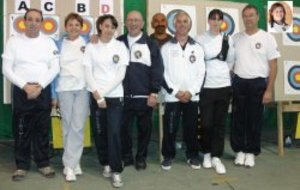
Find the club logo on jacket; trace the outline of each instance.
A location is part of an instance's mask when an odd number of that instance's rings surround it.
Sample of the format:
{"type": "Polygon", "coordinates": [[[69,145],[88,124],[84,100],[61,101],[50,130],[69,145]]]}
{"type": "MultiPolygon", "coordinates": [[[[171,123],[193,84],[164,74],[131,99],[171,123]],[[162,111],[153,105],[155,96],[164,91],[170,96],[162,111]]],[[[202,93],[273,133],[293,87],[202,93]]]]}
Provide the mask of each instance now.
{"type": "Polygon", "coordinates": [[[59,51],[58,50],[54,50],[53,53],[53,55],[58,55],[59,53],[59,51]]]}
{"type": "Polygon", "coordinates": [[[192,51],[190,56],[189,59],[190,62],[193,63],[196,61],[196,58],[194,54],[194,51],[192,51]]]}
{"type": "Polygon", "coordinates": [[[138,50],[134,52],[134,55],[136,59],[140,59],[142,56],[142,52],[138,50]]]}
{"type": "Polygon", "coordinates": [[[83,54],[85,51],[85,46],[82,46],[80,49],[80,50],[83,54]]]}
{"type": "Polygon", "coordinates": [[[259,42],[255,44],[255,48],[258,49],[262,48],[261,47],[261,42],[260,44],[259,42]]]}
{"type": "Polygon", "coordinates": [[[116,63],[114,64],[118,63],[120,58],[119,55],[113,55],[113,59],[112,57],[114,63],[116,63]]]}

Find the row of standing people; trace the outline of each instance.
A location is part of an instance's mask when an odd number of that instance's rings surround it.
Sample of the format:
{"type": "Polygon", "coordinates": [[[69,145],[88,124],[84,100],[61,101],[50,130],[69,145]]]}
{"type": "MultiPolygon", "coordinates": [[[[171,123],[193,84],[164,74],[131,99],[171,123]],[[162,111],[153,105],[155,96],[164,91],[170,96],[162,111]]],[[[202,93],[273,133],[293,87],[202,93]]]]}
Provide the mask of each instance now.
{"type": "Polygon", "coordinates": [[[188,164],[194,169],[200,169],[200,164],[197,146],[198,101],[200,96],[201,125],[203,129],[203,148],[204,154],[203,167],[207,168],[214,167],[219,174],[225,174],[226,170],[220,159],[224,148],[225,120],[231,95],[230,64],[235,62],[233,69],[235,76],[233,80],[233,122],[231,140],[232,147],[237,154],[235,164],[254,167],[254,155],[260,154],[260,129],[262,124],[263,104],[271,101],[273,84],[276,74],[276,59],[279,55],[276,43],[273,37],[257,28],[258,14],[256,7],[247,5],[242,12],[246,31],[236,35],[234,40],[220,32],[220,25],[223,19],[223,13],[219,10],[211,11],[208,18],[210,30],[195,39],[188,36],[192,24],[189,15],[183,12],[177,14],[174,21],[176,32],[173,39],[165,34],[166,18],[161,14],[157,14],[152,23],[158,36],[171,38],[160,50],[156,43],[141,31],[144,24],[141,14],[134,10],[127,15],[125,24],[128,30],[128,34],[120,36],[118,42],[113,36],[118,24],[113,16],[107,15],[100,17],[96,24],[99,37],[97,43],[87,45],[83,54],[86,41],[78,35],[83,21],[75,14],[71,14],[66,18],[65,25],[68,36],[58,43],[60,53],[59,64],[56,48],[51,44],[52,50],[42,50],[49,55],[47,60],[35,59],[37,55],[15,59],[13,55],[21,54],[25,46],[19,46],[19,51],[10,46],[42,38],[40,36],[30,37],[27,33],[37,33],[43,15],[37,10],[26,12],[30,17],[24,17],[28,28],[22,38],[9,40],[3,56],[4,60],[4,74],[15,84],[13,94],[15,148],[17,169],[13,176],[13,180],[22,180],[29,168],[28,145],[33,138],[35,160],[42,174],[52,177],[55,173],[49,165],[48,148],[38,146],[49,142],[44,133],[49,130],[50,118],[39,122],[44,123],[43,139],[34,139],[40,135],[27,131],[26,144],[18,142],[24,139],[24,124],[31,127],[33,131],[37,131],[36,119],[41,119],[40,110],[45,110],[44,119],[49,111],[49,88],[45,88],[58,72],[57,67],[60,63],[60,73],[56,83],[56,89],[62,114],[64,141],[64,152],[63,156],[64,172],[67,181],[74,181],[82,172],[79,164],[83,147],[83,129],[88,110],[88,95],[84,85],[86,79],[91,96],[91,111],[94,138],[99,160],[103,167],[103,176],[112,178],[112,183],[116,188],[123,185],[120,174],[125,166],[135,163],[137,170],[146,168],[147,149],[151,135],[153,107],[157,104],[157,94],[163,84],[165,97],[165,108],[162,153],[164,157],[161,167],[166,170],[170,170],[175,154],[175,138],[181,114],[182,120],[184,140],[187,146],[186,155],[188,164]],[[137,118],[138,136],[137,154],[133,160],[131,133],[129,127],[135,117],[137,118]],[[33,67],[28,62],[42,62],[48,66],[23,75],[19,70],[33,67]],[[37,78],[32,74],[38,71],[42,75],[37,78]],[[156,24],[155,19],[162,20],[163,24],[156,24]],[[38,79],[48,77],[47,83],[38,79]],[[53,72],[41,73],[47,68],[53,72]],[[42,152],[44,157],[41,159],[38,152],[42,152]],[[233,44],[237,47],[244,47],[234,50],[233,44]],[[40,103],[47,106],[40,108],[40,103]],[[17,63],[23,61],[27,65],[17,63]],[[44,103],[38,99],[44,99],[44,103]],[[27,104],[31,105],[27,110],[27,104]]]}

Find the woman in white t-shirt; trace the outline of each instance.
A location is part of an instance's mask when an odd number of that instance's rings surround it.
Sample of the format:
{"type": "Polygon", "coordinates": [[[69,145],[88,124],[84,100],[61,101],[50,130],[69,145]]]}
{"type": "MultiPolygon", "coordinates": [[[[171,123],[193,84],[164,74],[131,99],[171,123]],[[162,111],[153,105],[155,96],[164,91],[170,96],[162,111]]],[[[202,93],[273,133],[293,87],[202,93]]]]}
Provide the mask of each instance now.
{"type": "Polygon", "coordinates": [[[291,26],[287,24],[286,19],[286,11],[284,7],[281,3],[277,2],[273,4],[269,10],[269,19],[268,28],[268,32],[276,32],[274,33],[283,32],[287,32],[287,31],[290,27],[291,26]]]}
{"type": "Polygon", "coordinates": [[[214,167],[218,174],[225,174],[227,170],[219,158],[223,155],[224,147],[225,124],[231,93],[230,62],[231,64],[233,62],[234,52],[231,38],[223,33],[222,33],[220,28],[223,21],[223,15],[222,11],[218,9],[214,9],[209,14],[208,18],[209,30],[195,39],[197,40],[203,48],[205,56],[206,70],[206,75],[204,85],[201,91],[200,96],[201,127],[203,128],[202,143],[204,156],[203,167],[208,168],[214,167]]]}
{"type": "Polygon", "coordinates": [[[126,68],[129,62],[129,53],[124,43],[116,40],[114,35],[118,25],[117,21],[113,15],[104,15],[97,18],[96,25],[99,37],[98,43],[88,44],[85,52],[84,63],[88,86],[88,89],[91,93],[91,114],[93,126],[93,132],[99,161],[103,168],[103,177],[112,178],[112,185],[115,187],[121,187],[123,184],[121,177],[121,173],[123,170],[121,151],[121,137],[120,137],[122,113],[123,109],[123,97],[124,95],[122,82],[125,76],[126,68]]]}
{"type": "Polygon", "coordinates": [[[87,41],[84,37],[79,35],[83,25],[83,18],[79,15],[75,13],[70,13],[65,19],[65,24],[66,36],[64,36],[56,43],[60,51],[60,72],[57,78],[52,85],[52,105],[55,107],[59,105],[61,113],[62,121],[63,140],[64,150],[62,158],[64,167],[63,173],[64,173],[66,181],[76,181],[76,175],[81,175],[82,171],[80,165],[80,161],[83,150],[84,127],[88,115],[89,107],[89,95],[86,89],[86,83],[84,69],[82,62],[83,60],[84,51],[87,41]]]}

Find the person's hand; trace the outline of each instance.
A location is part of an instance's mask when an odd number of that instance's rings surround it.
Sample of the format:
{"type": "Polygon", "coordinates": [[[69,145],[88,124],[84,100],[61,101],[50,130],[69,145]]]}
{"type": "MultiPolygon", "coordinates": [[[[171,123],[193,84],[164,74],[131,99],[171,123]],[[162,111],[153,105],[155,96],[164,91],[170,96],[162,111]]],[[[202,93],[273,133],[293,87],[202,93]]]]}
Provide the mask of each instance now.
{"type": "Polygon", "coordinates": [[[97,103],[99,108],[104,108],[102,109],[107,108],[107,105],[105,99],[101,99],[103,100],[97,101],[97,103]]]}
{"type": "Polygon", "coordinates": [[[93,93],[92,91],[93,96],[96,101],[101,99],[101,97],[97,90],[96,89],[93,93]]]}
{"type": "Polygon", "coordinates": [[[183,97],[181,98],[181,102],[186,103],[190,101],[192,97],[192,95],[189,91],[185,91],[183,97]]]}
{"type": "Polygon", "coordinates": [[[23,88],[23,89],[26,93],[27,95],[27,99],[31,100],[32,99],[36,99],[40,94],[42,90],[42,88],[39,84],[35,83],[33,84],[27,83],[23,88]]]}
{"type": "Polygon", "coordinates": [[[155,107],[157,105],[158,101],[158,95],[153,93],[151,93],[148,98],[147,101],[147,105],[150,107],[155,107]]]}
{"type": "Polygon", "coordinates": [[[272,91],[270,91],[266,90],[264,93],[262,101],[263,104],[267,104],[271,102],[272,100],[272,94],[273,96],[272,91]]]}
{"type": "Polygon", "coordinates": [[[89,39],[90,43],[94,44],[98,43],[99,40],[99,36],[95,34],[93,34],[92,36],[91,34],[90,41],[89,39]]]}
{"type": "Polygon", "coordinates": [[[59,106],[59,101],[56,99],[52,99],[51,104],[53,109],[54,108],[58,108],[59,106]]]}
{"type": "Polygon", "coordinates": [[[184,95],[184,91],[179,90],[176,94],[175,97],[180,100],[182,99],[184,95]]]}

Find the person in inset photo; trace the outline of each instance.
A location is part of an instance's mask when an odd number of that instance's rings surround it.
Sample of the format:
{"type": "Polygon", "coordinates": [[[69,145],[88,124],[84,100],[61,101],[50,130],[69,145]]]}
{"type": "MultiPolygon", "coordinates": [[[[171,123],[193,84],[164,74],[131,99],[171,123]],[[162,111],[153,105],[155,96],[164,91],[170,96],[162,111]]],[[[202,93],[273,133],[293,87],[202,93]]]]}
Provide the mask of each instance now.
{"type": "Polygon", "coordinates": [[[268,32],[280,33],[281,32],[289,32],[291,24],[290,21],[288,23],[287,16],[288,12],[283,4],[279,2],[275,2],[277,3],[273,3],[269,9],[269,15],[268,28],[268,32]]]}

